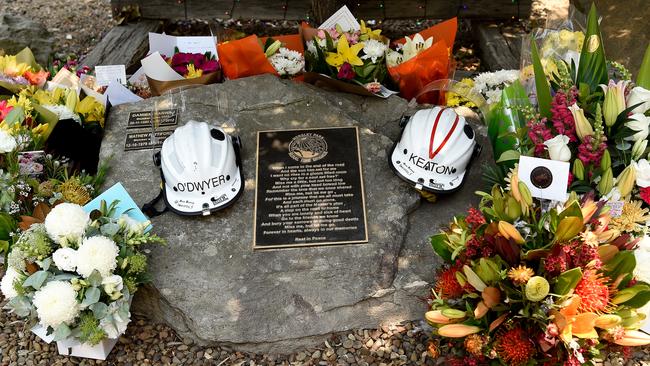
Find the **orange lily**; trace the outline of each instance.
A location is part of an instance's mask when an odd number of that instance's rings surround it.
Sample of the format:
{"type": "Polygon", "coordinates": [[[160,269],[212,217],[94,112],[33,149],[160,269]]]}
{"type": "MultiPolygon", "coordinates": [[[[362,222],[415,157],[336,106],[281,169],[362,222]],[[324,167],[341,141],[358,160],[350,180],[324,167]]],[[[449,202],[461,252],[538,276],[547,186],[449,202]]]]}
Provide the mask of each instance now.
{"type": "Polygon", "coordinates": [[[598,315],[590,312],[583,313],[579,313],[578,309],[581,302],[581,297],[577,295],[573,295],[570,299],[565,302],[565,306],[559,311],[553,309],[554,321],[560,331],[560,338],[567,343],[571,342],[573,336],[580,338],[598,338],[598,335],[595,326],[598,315]]]}

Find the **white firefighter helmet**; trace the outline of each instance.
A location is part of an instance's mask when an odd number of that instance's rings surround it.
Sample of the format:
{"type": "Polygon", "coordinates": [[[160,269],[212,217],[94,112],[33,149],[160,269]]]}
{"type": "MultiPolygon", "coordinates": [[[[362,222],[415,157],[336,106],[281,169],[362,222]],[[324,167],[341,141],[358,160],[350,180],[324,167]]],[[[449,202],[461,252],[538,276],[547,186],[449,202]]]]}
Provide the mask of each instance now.
{"type": "Polygon", "coordinates": [[[155,163],[160,166],[163,184],[161,194],[143,208],[150,217],[161,213],[168,209],[180,215],[208,215],[231,205],[240,195],[243,191],[243,178],[240,155],[240,141],[238,137],[231,137],[221,128],[209,125],[205,122],[190,121],[186,124],[176,129],[173,134],[164,141],[160,154],[154,157],[155,163]],[[161,196],[165,199],[165,210],[159,212],[153,207],[161,196]]]}
{"type": "Polygon", "coordinates": [[[475,134],[471,126],[451,108],[436,107],[417,111],[405,124],[400,137],[393,147],[389,160],[391,166],[396,174],[404,180],[410,183],[418,190],[433,193],[450,193],[459,189],[464,182],[465,176],[471,162],[480,152],[480,147],[475,140],[475,134]]]}

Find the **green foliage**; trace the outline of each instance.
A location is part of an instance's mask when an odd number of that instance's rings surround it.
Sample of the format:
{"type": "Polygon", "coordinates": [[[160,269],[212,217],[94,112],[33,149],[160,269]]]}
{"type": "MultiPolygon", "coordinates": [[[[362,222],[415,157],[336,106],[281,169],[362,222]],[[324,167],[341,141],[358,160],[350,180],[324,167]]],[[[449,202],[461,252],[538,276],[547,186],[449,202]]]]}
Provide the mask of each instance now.
{"type": "Polygon", "coordinates": [[[582,278],[583,273],[580,267],[577,267],[570,270],[564,272],[557,277],[553,290],[555,294],[563,296],[567,294],[574,289],[582,278]]]}
{"type": "Polygon", "coordinates": [[[642,63],[640,67],[639,73],[638,73],[636,82],[637,86],[640,86],[646,89],[650,90],[650,43],[646,49],[642,63]]]}
{"type": "Polygon", "coordinates": [[[107,335],[105,331],[99,327],[99,321],[95,317],[92,312],[83,312],[80,317],[78,329],[79,333],[79,340],[83,343],[87,343],[91,345],[95,345],[102,341],[107,335]]]}
{"type": "Polygon", "coordinates": [[[607,84],[608,78],[606,60],[596,7],[593,3],[588,16],[585,39],[581,53],[577,77],[578,83],[585,83],[589,88],[590,93],[596,91],[600,84],[607,84]]]}
{"type": "Polygon", "coordinates": [[[147,258],[143,253],[138,253],[127,258],[128,264],[128,273],[133,274],[140,274],[146,272],[147,268],[147,258]]]}
{"type": "Polygon", "coordinates": [[[552,98],[549,84],[546,77],[540,58],[535,39],[531,40],[531,49],[532,59],[535,77],[535,81],[537,100],[539,111],[542,117],[551,118],[551,104],[552,98]]]}

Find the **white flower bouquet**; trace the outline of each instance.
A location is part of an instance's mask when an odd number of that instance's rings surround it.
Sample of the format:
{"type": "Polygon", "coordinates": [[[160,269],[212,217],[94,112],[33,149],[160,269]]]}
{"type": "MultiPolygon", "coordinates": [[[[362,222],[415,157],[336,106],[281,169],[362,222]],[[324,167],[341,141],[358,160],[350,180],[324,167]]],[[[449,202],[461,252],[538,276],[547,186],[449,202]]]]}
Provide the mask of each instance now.
{"type": "Polygon", "coordinates": [[[8,268],[0,283],[0,289],[5,297],[9,299],[6,308],[18,315],[29,320],[29,327],[41,328],[42,338],[62,342],[95,346],[108,339],[115,339],[125,332],[130,319],[130,307],[131,297],[141,284],[147,281],[147,258],[142,252],[142,245],[165,242],[161,238],[148,232],[149,222],[137,222],[126,214],[116,215],[117,200],[109,205],[103,200],[99,209],[87,213],[82,206],[70,203],[63,203],[55,206],[42,223],[34,224],[17,239],[8,257],[8,268]]]}

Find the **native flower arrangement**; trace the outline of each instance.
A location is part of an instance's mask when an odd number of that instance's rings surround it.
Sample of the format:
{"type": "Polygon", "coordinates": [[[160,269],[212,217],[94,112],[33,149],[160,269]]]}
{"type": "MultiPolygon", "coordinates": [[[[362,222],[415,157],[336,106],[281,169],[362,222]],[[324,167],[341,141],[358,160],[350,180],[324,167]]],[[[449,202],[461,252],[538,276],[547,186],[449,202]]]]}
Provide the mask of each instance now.
{"type": "Polygon", "coordinates": [[[141,284],[147,281],[147,257],[141,252],[144,244],[160,244],[164,241],[157,236],[146,232],[149,222],[136,222],[125,214],[118,217],[115,213],[117,201],[108,205],[103,201],[100,209],[87,214],[81,206],[70,203],[63,203],[53,208],[42,224],[35,224],[21,234],[9,255],[7,271],[1,282],[2,293],[9,301],[6,307],[19,316],[30,320],[32,326],[37,324],[47,329],[56,341],[72,338],[94,346],[106,338],[115,338],[124,333],[130,320],[130,299],[141,284]]]}
{"type": "Polygon", "coordinates": [[[12,93],[15,93],[27,87],[34,86],[39,88],[43,87],[49,75],[49,73],[41,68],[36,62],[32,53],[28,48],[26,48],[15,55],[8,55],[0,56],[0,87],[4,88],[12,93]]]}
{"type": "Polygon", "coordinates": [[[307,71],[319,73],[336,79],[364,86],[370,93],[378,93],[388,73],[385,59],[388,48],[388,40],[380,34],[381,30],[371,30],[362,20],[360,31],[344,30],[337,24],[335,28],[325,29],[319,29],[313,37],[307,41],[307,71]]]}
{"type": "Polygon", "coordinates": [[[284,46],[280,40],[275,40],[269,37],[266,41],[264,48],[265,55],[270,63],[276,71],[279,76],[284,77],[292,77],[304,72],[305,64],[304,56],[300,52],[292,50],[284,46]]]}
{"type": "Polygon", "coordinates": [[[633,249],[641,239],[644,229],[643,224],[649,217],[646,210],[634,204],[614,218],[605,201],[595,202],[589,194],[580,199],[573,192],[565,203],[545,210],[533,200],[527,186],[518,180],[515,168],[508,179],[509,187],[505,190],[496,184],[490,193],[478,192],[483,197],[478,208],[470,208],[466,216],[457,216],[447,229],[432,238],[433,249],[448,263],[438,274],[426,318],[435,328],[442,341],[429,343],[429,352],[435,356],[444,351],[454,355],[451,360],[467,364],[492,364],[517,365],[552,364],[576,365],[588,363],[599,356],[601,351],[610,345],[637,346],[650,344],[650,335],[637,331],[646,316],[638,310],[650,300],[649,275],[640,276],[633,249]]]}

